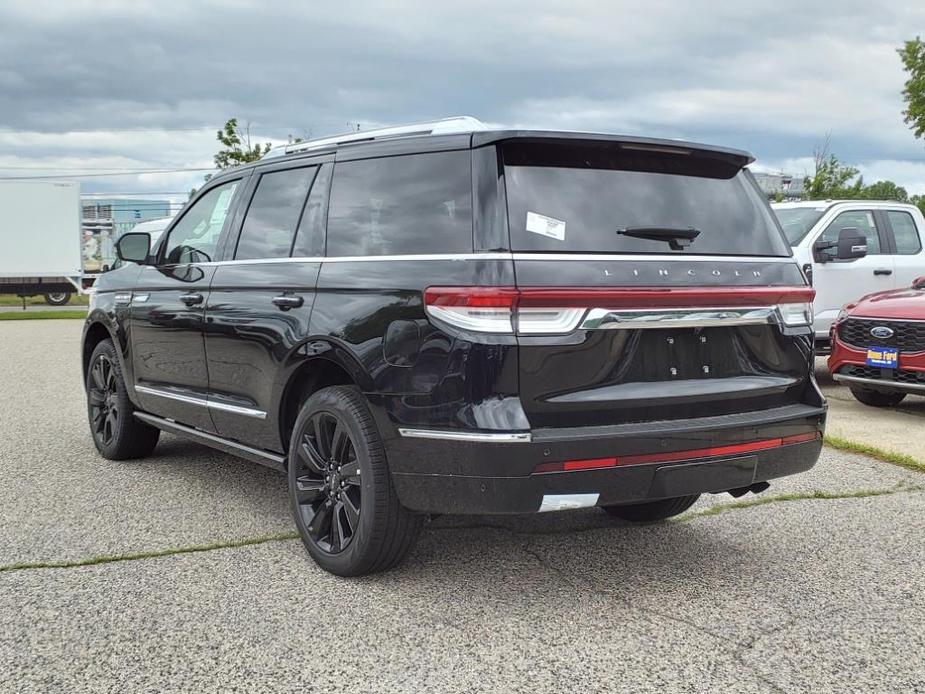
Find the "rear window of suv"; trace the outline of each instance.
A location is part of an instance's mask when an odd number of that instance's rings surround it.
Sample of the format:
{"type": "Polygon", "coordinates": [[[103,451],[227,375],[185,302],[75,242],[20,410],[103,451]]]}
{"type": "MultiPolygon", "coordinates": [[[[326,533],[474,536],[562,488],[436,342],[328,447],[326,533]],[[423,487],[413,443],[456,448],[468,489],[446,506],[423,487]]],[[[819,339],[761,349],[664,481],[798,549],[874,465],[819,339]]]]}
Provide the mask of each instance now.
{"type": "Polygon", "coordinates": [[[587,146],[562,145],[551,143],[512,143],[503,147],[511,242],[514,251],[661,254],[675,253],[720,255],[787,256],[791,253],[762,195],[747,172],[719,157],[656,151],[628,151],[613,143],[597,143],[587,146]],[[618,230],[645,229],[687,230],[692,228],[701,232],[685,250],[672,250],[667,242],[618,234],[618,230]]]}
{"type": "Polygon", "coordinates": [[[327,256],[343,256],[466,253],[472,251],[472,205],[470,156],[468,151],[450,151],[341,162],[336,163],[331,190],[327,226],[327,256]]]}

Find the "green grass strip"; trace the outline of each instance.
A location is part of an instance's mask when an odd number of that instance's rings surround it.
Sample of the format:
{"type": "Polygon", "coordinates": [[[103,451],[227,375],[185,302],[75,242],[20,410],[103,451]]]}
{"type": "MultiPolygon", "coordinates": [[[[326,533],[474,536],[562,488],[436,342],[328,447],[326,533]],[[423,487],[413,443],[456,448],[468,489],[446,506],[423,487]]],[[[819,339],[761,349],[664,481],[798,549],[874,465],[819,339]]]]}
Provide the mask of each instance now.
{"type": "Polygon", "coordinates": [[[274,542],[298,539],[298,534],[294,532],[272,535],[260,536],[229,541],[152,551],[92,557],[85,559],[69,561],[35,562],[26,562],[4,565],[0,565],[0,573],[33,569],[65,569],[104,564],[203,552],[221,549],[242,547],[274,542]]]}
{"type": "Polygon", "coordinates": [[[909,469],[920,472],[925,472],[925,464],[908,455],[893,452],[869,445],[834,436],[826,435],[823,442],[828,446],[838,449],[865,455],[909,469]]]}
{"type": "Polygon", "coordinates": [[[85,319],[87,316],[87,310],[39,310],[35,311],[8,311],[0,312],[0,321],[9,320],[35,320],[58,319],[85,319]]]}
{"type": "Polygon", "coordinates": [[[684,522],[698,518],[714,516],[730,511],[743,509],[781,502],[788,502],[810,500],[830,500],[864,498],[884,496],[907,492],[920,491],[923,487],[900,485],[894,488],[875,490],[854,490],[843,492],[830,492],[818,490],[804,493],[792,493],[769,496],[763,496],[741,501],[718,505],[702,510],[684,514],[676,518],[674,522],[684,522]]]}

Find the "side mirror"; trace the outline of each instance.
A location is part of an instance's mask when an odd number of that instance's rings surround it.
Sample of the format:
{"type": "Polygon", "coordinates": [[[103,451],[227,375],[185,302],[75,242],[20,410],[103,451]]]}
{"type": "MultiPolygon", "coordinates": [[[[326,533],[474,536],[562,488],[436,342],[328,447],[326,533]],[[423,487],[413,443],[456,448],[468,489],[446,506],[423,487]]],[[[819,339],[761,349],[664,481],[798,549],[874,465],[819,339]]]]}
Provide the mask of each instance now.
{"type": "Polygon", "coordinates": [[[866,256],[868,249],[866,236],[860,233],[858,229],[854,227],[847,227],[840,230],[839,237],[837,244],[836,258],[839,260],[854,260],[866,256]]]}
{"type": "Polygon", "coordinates": [[[151,239],[150,234],[143,232],[129,232],[122,235],[116,243],[115,246],[119,260],[141,264],[146,264],[150,251],[151,239]]]}
{"type": "Polygon", "coordinates": [[[917,290],[921,290],[925,289],[925,276],[921,276],[914,279],[912,284],[912,288],[917,290]]]}

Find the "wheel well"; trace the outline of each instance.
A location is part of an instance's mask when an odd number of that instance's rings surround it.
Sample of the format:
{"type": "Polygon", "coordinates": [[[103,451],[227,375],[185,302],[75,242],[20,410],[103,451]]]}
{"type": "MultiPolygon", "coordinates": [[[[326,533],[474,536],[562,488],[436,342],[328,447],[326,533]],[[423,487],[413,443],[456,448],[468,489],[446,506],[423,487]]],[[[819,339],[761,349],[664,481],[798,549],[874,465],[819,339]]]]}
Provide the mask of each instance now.
{"type": "Polygon", "coordinates": [[[323,358],[316,358],[301,366],[291,378],[284,391],[280,421],[280,433],[283,446],[288,450],[289,441],[295,421],[302,406],[309,397],[322,388],[335,385],[356,385],[355,381],[344,368],[333,362],[323,358]]]}
{"type": "Polygon", "coordinates": [[[103,324],[99,323],[94,323],[87,330],[84,340],[82,356],[82,365],[84,380],[86,382],[87,371],[89,367],[90,358],[97,345],[104,340],[111,337],[109,332],[103,324]]]}

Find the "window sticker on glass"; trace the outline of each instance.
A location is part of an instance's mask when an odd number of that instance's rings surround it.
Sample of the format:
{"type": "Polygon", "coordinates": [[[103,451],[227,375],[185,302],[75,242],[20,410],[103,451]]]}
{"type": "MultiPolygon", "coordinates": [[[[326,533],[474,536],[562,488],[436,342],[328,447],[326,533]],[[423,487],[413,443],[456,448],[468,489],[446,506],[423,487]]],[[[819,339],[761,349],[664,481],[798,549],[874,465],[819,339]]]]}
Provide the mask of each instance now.
{"type": "Polygon", "coordinates": [[[565,241],[565,232],[566,222],[530,211],[528,210],[526,218],[526,231],[531,232],[561,241],[565,241]]]}

